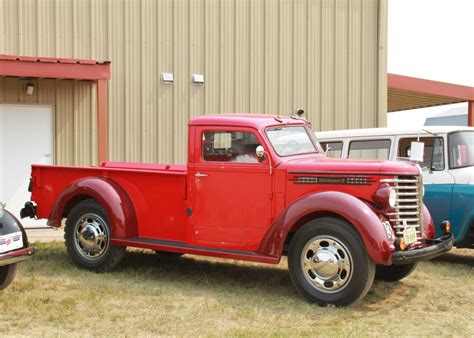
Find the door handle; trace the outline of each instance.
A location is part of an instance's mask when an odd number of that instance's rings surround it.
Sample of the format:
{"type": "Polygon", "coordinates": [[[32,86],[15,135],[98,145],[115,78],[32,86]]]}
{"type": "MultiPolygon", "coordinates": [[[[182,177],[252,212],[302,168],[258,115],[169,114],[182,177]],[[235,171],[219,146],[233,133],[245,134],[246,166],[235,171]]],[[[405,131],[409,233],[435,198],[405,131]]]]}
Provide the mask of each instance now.
{"type": "Polygon", "coordinates": [[[204,173],[197,172],[195,175],[195,177],[199,177],[197,178],[201,177],[205,177],[209,176],[206,174],[202,174],[204,173]]]}

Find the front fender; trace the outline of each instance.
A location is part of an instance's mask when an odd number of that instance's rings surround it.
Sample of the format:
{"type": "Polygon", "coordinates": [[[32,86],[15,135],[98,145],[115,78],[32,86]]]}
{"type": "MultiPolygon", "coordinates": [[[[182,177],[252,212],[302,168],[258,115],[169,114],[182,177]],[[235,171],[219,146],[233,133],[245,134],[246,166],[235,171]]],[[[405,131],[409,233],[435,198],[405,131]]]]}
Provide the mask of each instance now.
{"type": "Polygon", "coordinates": [[[65,211],[67,211],[80,201],[86,198],[95,198],[105,209],[111,225],[112,238],[125,238],[136,237],[138,234],[137,219],[134,207],[129,196],[123,188],[116,182],[110,178],[100,177],[86,177],[74,181],[62,192],[56,201],[52,209],[48,219],[48,225],[55,227],[60,227],[65,211]]]}
{"type": "Polygon", "coordinates": [[[0,236],[3,236],[18,232],[21,232],[23,237],[23,247],[25,248],[29,246],[28,238],[25,230],[21,223],[12,213],[7,210],[3,210],[3,212],[0,216],[0,236]]]}
{"type": "Polygon", "coordinates": [[[304,196],[285,208],[272,224],[266,234],[258,251],[259,254],[276,257],[280,257],[288,234],[298,223],[302,219],[314,213],[331,213],[336,214],[345,219],[353,225],[358,232],[365,245],[367,251],[370,258],[378,264],[391,265],[391,251],[387,237],[379,217],[368,205],[357,198],[348,194],[339,192],[321,192],[304,196]]]}
{"type": "Polygon", "coordinates": [[[426,206],[426,205],[423,204],[423,216],[424,214],[423,221],[424,219],[423,229],[424,237],[428,239],[434,239],[436,235],[435,232],[435,228],[433,220],[431,214],[426,206]]]}

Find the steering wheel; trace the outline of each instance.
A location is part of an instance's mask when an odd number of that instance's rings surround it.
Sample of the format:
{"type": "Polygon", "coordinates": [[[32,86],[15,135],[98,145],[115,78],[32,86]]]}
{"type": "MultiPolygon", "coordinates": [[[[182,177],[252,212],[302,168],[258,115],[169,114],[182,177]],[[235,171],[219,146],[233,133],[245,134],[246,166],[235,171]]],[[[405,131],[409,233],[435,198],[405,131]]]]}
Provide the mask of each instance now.
{"type": "Polygon", "coordinates": [[[283,156],[285,153],[285,149],[290,148],[292,148],[290,152],[288,153],[294,152],[298,147],[298,142],[294,140],[292,140],[282,146],[280,149],[280,152],[283,156]]]}

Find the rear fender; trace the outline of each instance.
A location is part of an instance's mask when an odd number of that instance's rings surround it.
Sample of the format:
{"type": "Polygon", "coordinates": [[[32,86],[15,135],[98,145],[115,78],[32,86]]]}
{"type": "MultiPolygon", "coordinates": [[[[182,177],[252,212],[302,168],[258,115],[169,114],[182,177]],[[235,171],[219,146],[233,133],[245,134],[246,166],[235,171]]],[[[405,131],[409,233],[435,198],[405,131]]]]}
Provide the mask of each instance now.
{"type": "Polygon", "coordinates": [[[97,200],[105,209],[111,225],[112,238],[125,238],[136,237],[138,234],[137,219],[134,207],[130,198],[124,189],[116,182],[110,178],[100,177],[85,177],[72,182],[61,194],[56,201],[49,216],[48,225],[55,227],[60,227],[62,219],[69,210],[71,208],[80,201],[87,198],[92,198],[97,200]]]}
{"type": "Polygon", "coordinates": [[[307,195],[299,199],[287,207],[282,212],[275,220],[266,234],[258,251],[259,254],[276,257],[280,257],[282,253],[286,238],[291,231],[295,231],[300,224],[300,221],[315,213],[328,214],[326,213],[335,214],[351,223],[358,232],[365,245],[368,254],[373,261],[378,264],[391,265],[391,251],[384,228],[379,217],[367,204],[355,197],[341,192],[321,192],[307,195]]]}

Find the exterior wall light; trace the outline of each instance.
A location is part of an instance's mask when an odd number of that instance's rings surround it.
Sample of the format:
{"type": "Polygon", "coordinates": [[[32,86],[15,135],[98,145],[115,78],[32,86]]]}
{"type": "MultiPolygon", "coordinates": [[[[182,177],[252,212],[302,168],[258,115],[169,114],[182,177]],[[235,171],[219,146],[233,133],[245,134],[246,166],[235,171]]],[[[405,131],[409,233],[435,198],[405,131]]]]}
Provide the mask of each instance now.
{"type": "Polygon", "coordinates": [[[174,82],[174,78],[173,73],[167,72],[162,72],[161,75],[161,82],[164,84],[169,84],[174,82]]]}
{"type": "Polygon", "coordinates": [[[34,85],[29,83],[26,86],[26,95],[31,96],[33,95],[34,91],[34,85]]]}
{"type": "Polygon", "coordinates": [[[204,75],[202,74],[192,74],[192,83],[195,84],[203,84],[204,82],[204,75]]]}

